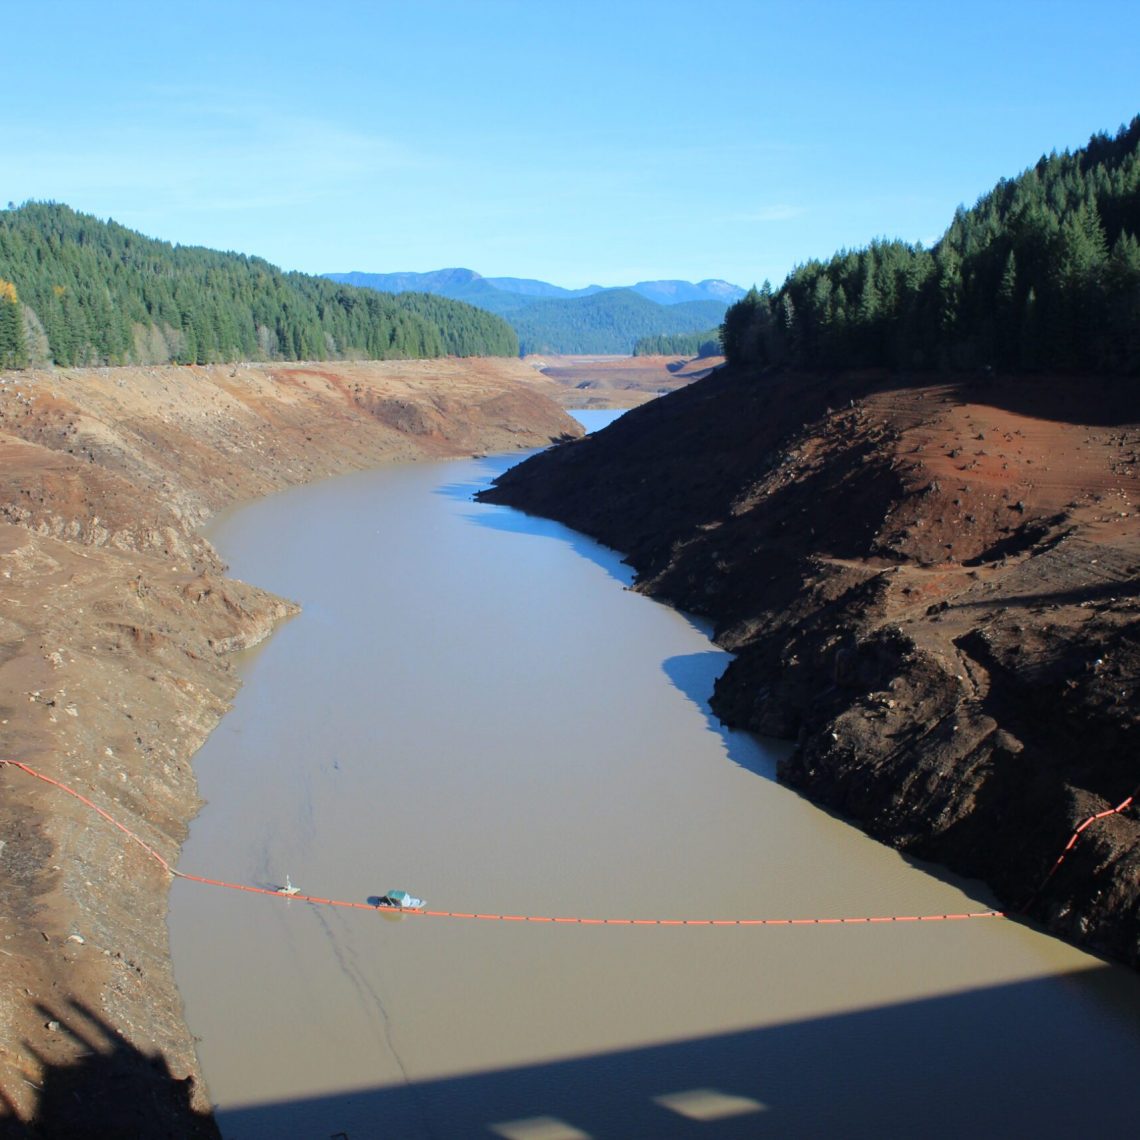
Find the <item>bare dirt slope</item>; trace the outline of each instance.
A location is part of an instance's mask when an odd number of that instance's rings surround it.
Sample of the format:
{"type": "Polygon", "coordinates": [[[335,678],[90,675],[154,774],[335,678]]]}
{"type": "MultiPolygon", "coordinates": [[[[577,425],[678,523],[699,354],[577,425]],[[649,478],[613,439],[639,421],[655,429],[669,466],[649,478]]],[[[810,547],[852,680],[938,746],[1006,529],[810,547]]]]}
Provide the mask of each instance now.
{"type": "Polygon", "coordinates": [[[539,456],[504,476],[487,497],[559,519],[627,553],[639,573],[638,588],[714,621],[718,642],[738,654],[717,686],[713,708],[729,723],[798,741],[780,776],[903,850],[988,880],[1008,906],[1030,914],[1067,938],[1140,966],[1140,812],[1133,806],[1087,828],[1059,871],[1045,880],[1073,831],[1091,815],[1111,810],[1140,789],[1140,413],[1130,384],[1110,380],[1026,377],[916,386],[880,376],[756,376],[724,372],[624,416],[606,431],[539,456]]]}
{"type": "MultiPolygon", "coordinates": [[[[227,708],[236,686],[228,654],[263,639],[294,608],[290,602],[226,577],[217,555],[195,530],[217,510],[287,486],[382,463],[541,446],[581,430],[554,402],[552,383],[517,360],[448,361],[142,368],[8,373],[0,383],[0,759],[20,761],[66,782],[110,811],[172,863],[198,805],[190,758],[227,708]]],[[[165,922],[168,875],[77,801],[9,766],[0,769],[0,1131],[56,1136],[215,1135],[171,975],[165,922]]]]}

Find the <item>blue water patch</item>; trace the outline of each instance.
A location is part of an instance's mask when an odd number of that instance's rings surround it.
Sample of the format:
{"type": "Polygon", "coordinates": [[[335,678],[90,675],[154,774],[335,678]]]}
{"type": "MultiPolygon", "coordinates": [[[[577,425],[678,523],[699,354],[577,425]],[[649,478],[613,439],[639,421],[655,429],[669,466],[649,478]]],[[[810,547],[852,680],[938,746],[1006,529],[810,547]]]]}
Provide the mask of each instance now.
{"type": "Polygon", "coordinates": [[[589,434],[607,426],[621,416],[628,409],[569,409],[569,414],[579,421],[589,434]]]}

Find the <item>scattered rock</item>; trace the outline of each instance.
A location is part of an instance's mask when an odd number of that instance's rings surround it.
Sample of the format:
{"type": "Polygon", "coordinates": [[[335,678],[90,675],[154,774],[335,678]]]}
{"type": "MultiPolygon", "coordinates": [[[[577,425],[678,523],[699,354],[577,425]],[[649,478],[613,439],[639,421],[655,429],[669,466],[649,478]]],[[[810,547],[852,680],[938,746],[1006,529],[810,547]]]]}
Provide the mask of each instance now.
{"type": "Polygon", "coordinates": [[[1132,811],[1090,827],[1045,891],[1035,894],[1076,826],[1132,793],[1140,777],[1132,737],[1140,735],[1140,617],[1133,585],[1140,558],[1140,524],[1080,507],[1124,492],[1132,503],[1140,496],[1140,477],[1121,473],[1114,436],[1140,434],[1130,390],[1040,378],[992,377],[984,408],[879,376],[815,377],[724,371],[654,407],[629,413],[611,430],[570,449],[543,454],[508,472],[484,498],[555,518],[623,552],[638,574],[635,588],[713,622],[719,644],[735,655],[712,695],[713,710],[729,725],[797,741],[779,776],[897,848],[986,880],[1010,906],[1034,897],[1032,914],[1062,936],[1140,966],[1140,821],[1132,811]],[[995,432],[1050,458],[1048,481],[1021,455],[974,455],[969,482],[955,482],[955,513],[920,483],[954,478],[960,453],[995,432]],[[827,414],[838,383],[848,384],[863,416],[827,414]],[[1122,678],[1084,671],[1084,662],[1123,654],[1122,678]],[[1008,525],[996,509],[1013,486],[1027,488],[1011,509],[1024,518],[1008,525]],[[1110,428],[1083,427],[1078,457],[1069,425],[1087,417],[1110,428]],[[794,471],[774,474],[771,456],[801,456],[794,471]],[[884,558],[905,572],[895,577],[878,572],[884,558]],[[873,695],[884,688],[896,695],[894,709],[873,695]],[[984,415],[991,427],[980,431],[970,416],[984,415]],[[924,446],[922,475],[911,457],[924,446]],[[714,522],[717,558],[709,556],[714,522]]]}

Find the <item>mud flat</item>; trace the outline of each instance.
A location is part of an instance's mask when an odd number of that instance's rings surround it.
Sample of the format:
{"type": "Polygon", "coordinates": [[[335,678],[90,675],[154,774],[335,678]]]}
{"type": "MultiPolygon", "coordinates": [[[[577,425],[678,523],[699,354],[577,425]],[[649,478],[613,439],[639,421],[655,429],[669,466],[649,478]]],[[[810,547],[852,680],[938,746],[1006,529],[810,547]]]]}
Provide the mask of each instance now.
{"type": "MultiPolygon", "coordinates": [[[[381,464],[535,447],[580,434],[580,426],[557,407],[553,383],[517,360],[434,361],[33,371],[0,374],[0,759],[19,761],[68,784],[106,808],[172,864],[199,804],[190,758],[222,716],[237,689],[230,654],[261,641],[296,608],[292,602],[226,577],[221,560],[196,530],[215,512],[279,489],[381,464]]],[[[18,1131],[31,1121],[37,1135],[217,1135],[170,970],[165,919],[169,876],[78,801],[10,766],[0,771],[0,1124],[18,1131]]]]}
{"type": "Polygon", "coordinates": [[[723,363],[723,357],[695,358],[658,356],[549,355],[527,357],[527,362],[555,384],[563,406],[578,409],[602,409],[635,407],[701,379],[723,363]]]}

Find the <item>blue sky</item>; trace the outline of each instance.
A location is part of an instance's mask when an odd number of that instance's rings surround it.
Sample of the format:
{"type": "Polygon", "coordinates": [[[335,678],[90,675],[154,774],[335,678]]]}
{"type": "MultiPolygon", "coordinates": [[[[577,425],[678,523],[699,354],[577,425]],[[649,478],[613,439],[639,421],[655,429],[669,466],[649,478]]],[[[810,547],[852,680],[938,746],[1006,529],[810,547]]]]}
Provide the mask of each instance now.
{"type": "Polygon", "coordinates": [[[571,287],[664,278],[779,282],[795,264],[887,236],[930,243],[944,230],[954,211],[1053,149],[1072,149],[1140,114],[1140,0],[1003,0],[945,2],[870,0],[655,0],[223,0],[38,0],[4,7],[6,109],[0,119],[0,202],[51,199],[169,241],[246,252],[304,272],[428,270],[461,265],[491,276],[535,277],[571,287]]]}

